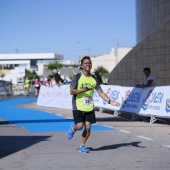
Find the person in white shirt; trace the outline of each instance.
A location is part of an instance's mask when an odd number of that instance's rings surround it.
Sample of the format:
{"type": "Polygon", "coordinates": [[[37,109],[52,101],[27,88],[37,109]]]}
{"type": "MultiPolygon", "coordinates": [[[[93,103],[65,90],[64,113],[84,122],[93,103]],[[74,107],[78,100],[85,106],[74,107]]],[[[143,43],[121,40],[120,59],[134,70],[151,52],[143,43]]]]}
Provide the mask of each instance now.
{"type": "Polygon", "coordinates": [[[140,88],[149,87],[155,87],[156,86],[156,82],[154,77],[155,76],[151,75],[151,69],[149,68],[144,68],[143,71],[145,75],[145,77],[143,81],[143,84],[141,85],[136,86],[138,87],[142,87],[140,88]]]}

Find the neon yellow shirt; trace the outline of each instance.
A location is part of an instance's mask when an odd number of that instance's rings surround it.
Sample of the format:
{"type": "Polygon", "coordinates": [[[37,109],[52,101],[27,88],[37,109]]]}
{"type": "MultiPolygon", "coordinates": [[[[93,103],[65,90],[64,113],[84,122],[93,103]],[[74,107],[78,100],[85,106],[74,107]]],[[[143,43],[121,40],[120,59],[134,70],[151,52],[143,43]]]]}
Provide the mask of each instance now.
{"type": "Polygon", "coordinates": [[[26,79],[24,85],[25,88],[28,88],[30,84],[30,80],[26,79]]]}
{"type": "Polygon", "coordinates": [[[79,90],[81,89],[85,89],[86,87],[91,88],[93,89],[79,94],[78,94],[75,96],[73,96],[73,110],[79,110],[87,112],[92,111],[94,109],[94,105],[93,98],[94,89],[101,89],[100,84],[95,77],[92,76],[92,75],[89,77],[84,76],[82,73],[80,73],[73,77],[73,78],[70,86],[79,90]]]}

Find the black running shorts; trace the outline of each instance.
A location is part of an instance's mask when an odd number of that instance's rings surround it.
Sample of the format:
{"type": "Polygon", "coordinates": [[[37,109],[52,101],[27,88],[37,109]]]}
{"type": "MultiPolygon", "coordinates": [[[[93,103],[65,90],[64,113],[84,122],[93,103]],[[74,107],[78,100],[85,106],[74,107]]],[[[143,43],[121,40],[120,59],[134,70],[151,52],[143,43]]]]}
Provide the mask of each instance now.
{"type": "Polygon", "coordinates": [[[95,111],[93,110],[89,112],[86,112],[78,110],[73,110],[73,115],[75,124],[83,122],[85,123],[86,121],[92,123],[90,124],[95,123],[96,123],[95,111]]]}

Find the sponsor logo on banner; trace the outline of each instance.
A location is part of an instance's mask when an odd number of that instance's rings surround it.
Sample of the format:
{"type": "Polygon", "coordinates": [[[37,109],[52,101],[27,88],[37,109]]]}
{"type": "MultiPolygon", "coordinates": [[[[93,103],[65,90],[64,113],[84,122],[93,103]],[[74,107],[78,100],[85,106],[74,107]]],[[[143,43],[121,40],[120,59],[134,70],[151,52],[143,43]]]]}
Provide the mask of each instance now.
{"type": "Polygon", "coordinates": [[[147,95],[146,98],[143,99],[143,107],[142,105],[143,110],[147,110],[147,109],[149,105],[150,99],[149,98],[152,92],[152,90],[150,90],[147,95]]]}
{"type": "Polygon", "coordinates": [[[166,101],[166,112],[169,113],[170,111],[170,98],[167,98],[166,101]]]}
{"type": "Polygon", "coordinates": [[[141,93],[137,91],[135,92],[131,92],[129,89],[126,93],[124,98],[122,102],[122,108],[128,107],[129,108],[138,108],[138,104],[140,100],[141,94],[141,93]]]}
{"type": "Polygon", "coordinates": [[[93,101],[95,102],[99,102],[100,98],[100,96],[96,90],[94,90],[93,97],[93,101]]]}
{"type": "MultiPolygon", "coordinates": [[[[118,99],[118,98],[120,91],[116,90],[111,90],[111,88],[108,88],[106,92],[106,94],[111,100],[115,100],[118,99]]],[[[107,102],[103,100],[103,103],[104,105],[108,103],[107,102]]]]}
{"type": "Polygon", "coordinates": [[[143,99],[143,104],[142,109],[145,110],[149,109],[156,110],[160,110],[160,106],[162,103],[162,101],[164,94],[163,92],[154,92],[151,90],[150,90],[147,95],[146,98],[143,99]]]}

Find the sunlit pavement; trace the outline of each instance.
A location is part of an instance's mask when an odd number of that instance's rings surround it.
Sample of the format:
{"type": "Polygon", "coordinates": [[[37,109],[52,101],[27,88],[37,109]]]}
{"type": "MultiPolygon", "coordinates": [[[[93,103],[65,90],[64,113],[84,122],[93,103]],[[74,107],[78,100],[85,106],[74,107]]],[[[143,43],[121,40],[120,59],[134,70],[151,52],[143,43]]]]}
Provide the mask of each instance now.
{"type": "Polygon", "coordinates": [[[77,152],[77,148],[81,141],[81,131],[77,132],[71,141],[67,140],[66,135],[67,128],[72,121],[72,110],[64,109],[41,107],[36,105],[36,99],[30,100],[28,104],[23,97],[23,103],[14,108],[13,104],[17,103],[15,98],[11,103],[12,105],[1,105],[1,115],[0,128],[0,169],[15,170],[28,170],[69,169],[90,169],[94,170],[113,169],[123,170],[144,169],[162,169],[160,170],[170,169],[170,163],[169,159],[170,153],[170,140],[169,129],[170,125],[156,123],[152,124],[144,122],[126,120],[120,117],[115,117],[110,114],[96,112],[97,122],[97,126],[102,128],[92,130],[91,135],[85,146],[90,149],[90,153],[86,154],[77,152]],[[11,120],[9,120],[11,112],[18,111],[19,113],[18,117],[12,115],[11,120]],[[38,114],[35,120],[31,115],[38,113],[42,113],[42,117],[38,114]],[[49,117],[45,117],[47,112],[49,117]],[[36,131],[36,129],[41,129],[41,131],[36,131]],[[52,129],[57,129],[54,131],[50,130],[52,129]]]}

